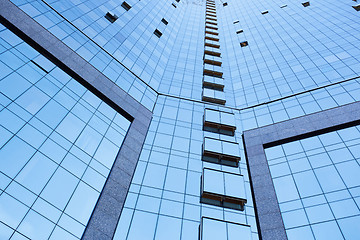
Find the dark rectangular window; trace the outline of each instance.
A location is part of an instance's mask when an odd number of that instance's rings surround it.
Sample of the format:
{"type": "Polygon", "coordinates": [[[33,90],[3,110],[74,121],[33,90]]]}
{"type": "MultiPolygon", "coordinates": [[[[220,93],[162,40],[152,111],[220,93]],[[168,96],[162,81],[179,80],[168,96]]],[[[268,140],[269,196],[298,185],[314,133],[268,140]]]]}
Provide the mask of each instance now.
{"type": "Polygon", "coordinates": [[[131,7],[128,3],[124,1],[121,5],[126,11],[128,11],[132,8],[131,7]]]}
{"type": "Polygon", "coordinates": [[[176,0],[176,2],[180,2],[180,0],[176,0]]]}
{"type": "Polygon", "coordinates": [[[157,28],[154,32],[155,35],[160,38],[162,35],[162,34],[157,28]]]}
{"type": "Polygon", "coordinates": [[[270,11],[266,10],[261,12],[263,15],[269,13],[269,12],[270,11]]]}
{"type": "Polygon", "coordinates": [[[352,6],[356,11],[360,11],[360,4],[357,5],[353,6],[352,6]]]}
{"type": "Polygon", "coordinates": [[[301,4],[305,7],[309,6],[310,4],[310,2],[304,2],[301,4]]]}
{"type": "Polygon", "coordinates": [[[107,12],[105,16],[106,19],[108,20],[112,23],[114,23],[118,18],[118,16],[110,12],[107,12]]]}
{"type": "Polygon", "coordinates": [[[224,5],[222,6],[227,6],[229,4],[226,2],[222,4],[224,5]]]}
{"type": "Polygon", "coordinates": [[[166,25],[168,25],[168,21],[163,18],[162,17],[162,21],[161,19],[162,23],[164,23],[166,25]]]}
{"type": "Polygon", "coordinates": [[[237,20],[232,23],[235,24],[239,23],[239,20],[237,20]]]}
{"type": "Polygon", "coordinates": [[[246,41],[244,41],[240,43],[240,46],[243,47],[248,46],[248,42],[246,41]]]}
{"type": "Polygon", "coordinates": [[[243,29],[239,29],[236,33],[238,34],[243,33],[243,29]]]}
{"type": "Polygon", "coordinates": [[[172,4],[172,5],[175,9],[177,6],[173,3],[172,4]]]}
{"type": "Polygon", "coordinates": [[[286,4],[281,6],[280,7],[280,8],[284,8],[288,6],[286,4]]]}

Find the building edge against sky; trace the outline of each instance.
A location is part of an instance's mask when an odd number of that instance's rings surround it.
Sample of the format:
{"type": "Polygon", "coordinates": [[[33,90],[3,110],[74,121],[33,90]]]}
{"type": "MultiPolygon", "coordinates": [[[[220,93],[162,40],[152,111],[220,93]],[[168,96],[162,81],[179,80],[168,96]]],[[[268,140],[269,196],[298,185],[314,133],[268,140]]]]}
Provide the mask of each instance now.
{"type": "Polygon", "coordinates": [[[330,0],[325,2],[271,1],[264,3],[249,1],[119,1],[17,1],[0,0],[0,91],[0,178],[0,239],[235,239],[240,236],[247,239],[356,239],[360,234],[360,202],[359,107],[360,85],[359,14],[355,1],[341,2],[330,0]]]}

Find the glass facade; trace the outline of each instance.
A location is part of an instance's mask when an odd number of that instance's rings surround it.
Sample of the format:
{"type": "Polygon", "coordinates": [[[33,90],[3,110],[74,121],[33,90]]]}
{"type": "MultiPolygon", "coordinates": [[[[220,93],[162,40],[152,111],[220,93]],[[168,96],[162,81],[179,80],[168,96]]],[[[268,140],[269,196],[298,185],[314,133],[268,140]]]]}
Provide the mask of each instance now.
{"type": "MultiPolygon", "coordinates": [[[[264,2],[230,0],[226,2],[215,0],[140,0],[115,1],[111,0],[10,0],[18,7],[133,98],[152,112],[152,118],[119,220],[113,236],[114,240],[161,239],[221,239],[232,240],[240,235],[247,239],[258,240],[259,234],[242,135],[243,131],[273,124],[355,102],[360,100],[360,51],[358,44],[360,39],[359,14],[353,7],[353,2],[329,0],[310,2],[307,7],[295,0],[284,1],[274,0],[264,2]],[[209,189],[222,189],[224,194],[208,190],[203,202],[204,169],[223,172],[223,177],[208,175],[209,189]],[[226,196],[226,189],[233,189],[237,196],[226,196]],[[225,207],[237,203],[238,198],[242,200],[242,207],[225,207]]],[[[0,239],[77,239],[81,238],[131,124],[128,120],[0,24],[0,239]]],[[[269,148],[266,152],[285,226],[289,239],[355,239],[359,234],[359,202],[357,174],[359,167],[358,140],[360,136],[358,126],[269,148]]]]}
{"type": "Polygon", "coordinates": [[[289,240],[296,239],[357,239],[360,234],[359,228],[360,224],[360,164],[359,160],[360,134],[360,128],[357,126],[300,140],[265,149],[279,204],[289,240]]]}
{"type": "Polygon", "coordinates": [[[77,239],[81,237],[97,201],[130,125],[129,121],[45,58],[7,29],[0,25],[0,42],[1,46],[0,61],[1,68],[0,91],[0,189],[0,239],[77,239]]]}
{"type": "MultiPolygon", "coordinates": [[[[257,239],[257,233],[256,222],[246,164],[244,160],[239,161],[239,167],[235,167],[202,161],[202,146],[204,142],[204,137],[208,137],[235,142],[241,142],[241,132],[235,131],[235,137],[203,130],[203,118],[206,105],[199,103],[168,97],[159,97],[154,112],[153,118],[130,188],[114,239],[198,239],[199,227],[202,216],[249,225],[253,235],[252,239],[257,239]],[[216,206],[204,203],[200,203],[201,183],[202,172],[205,167],[212,169],[244,175],[242,197],[246,197],[247,201],[244,211],[216,206]]],[[[219,187],[225,187],[224,181],[217,181],[219,187]]],[[[241,150],[241,158],[245,159],[244,152],[241,150]]],[[[216,179],[210,179],[210,181],[216,181],[216,179]]],[[[229,181],[230,187],[233,182],[229,181]]]]}

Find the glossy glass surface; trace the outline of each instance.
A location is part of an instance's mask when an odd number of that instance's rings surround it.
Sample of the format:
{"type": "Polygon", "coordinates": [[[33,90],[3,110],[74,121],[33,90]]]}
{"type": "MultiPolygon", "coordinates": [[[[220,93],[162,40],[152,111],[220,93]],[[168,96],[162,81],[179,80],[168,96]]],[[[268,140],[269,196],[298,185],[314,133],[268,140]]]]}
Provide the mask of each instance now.
{"type": "Polygon", "coordinates": [[[222,112],[210,109],[205,109],[205,121],[207,121],[221,124],[229,126],[235,126],[235,118],[233,114],[225,112],[222,112]]]}
{"type": "Polygon", "coordinates": [[[202,229],[200,240],[234,240],[238,239],[247,240],[251,240],[251,234],[250,227],[245,225],[241,225],[229,222],[214,220],[216,219],[204,218],[202,220],[201,231],[202,229]]]}
{"type": "Polygon", "coordinates": [[[359,160],[360,136],[360,127],[357,126],[297,141],[266,149],[265,150],[279,203],[286,230],[289,240],[298,239],[357,239],[360,234],[359,226],[360,222],[360,164],[359,160]]]}
{"type": "Polygon", "coordinates": [[[236,157],[240,157],[239,148],[238,143],[235,143],[226,141],[222,141],[217,139],[209,138],[204,138],[204,150],[207,151],[236,157]]]}
{"type": "Polygon", "coordinates": [[[0,239],[80,239],[104,185],[130,124],[130,122],[85,88],[50,62],[4,27],[0,25],[0,128],[0,239]],[[49,72],[44,71],[33,63],[35,62],[49,72]]]}
{"type": "Polygon", "coordinates": [[[224,101],[226,100],[225,98],[225,94],[224,92],[212,89],[210,89],[204,88],[203,91],[203,97],[210,98],[210,99],[214,99],[217,101],[215,101],[216,103],[219,99],[220,101],[224,101]]]}
{"type": "MultiPolygon", "coordinates": [[[[138,59],[138,53],[129,53],[130,50],[135,42],[130,40],[135,38],[128,36],[130,30],[121,28],[130,20],[123,15],[132,15],[134,11],[139,11],[139,7],[143,6],[145,2],[135,1],[128,1],[132,8],[127,12],[121,5],[123,1],[116,3],[109,1],[105,1],[89,0],[80,2],[75,0],[67,1],[60,1],[14,0],[13,2],[36,21],[53,34],[78,54],[86,60],[133,97],[151,110],[154,106],[156,98],[156,94],[152,88],[147,85],[143,79],[147,81],[151,81],[151,74],[156,68],[147,69],[149,71],[142,71],[146,62],[144,58],[139,59],[139,63],[141,67],[133,65],[135,60],[138,59]],[[113,24],[105,18],[105,14],[110,11],[120,17],[113,24]],[[121,44],[125,44],[123,49],[117,49],[121,44]],[[57,10],[60,15],[53,11],[57,10]],[[119,28],[123,32],[118,32],[119,28]],[[107,42],[110,38],[111,42],[107,42]]],[[[153,50],[159,40],[153,33],[154,29],[150,32],[143,34],[144,39],[151,40],[146,47],[152,46],[153,50]]],[[[137,26],[140,22],[133,19],[127,26],[137,26]]],[[[164,70],[159,67],[156,71],[163,72],[164,70]]],[[[139,33],[134,33],[137,37],[139,33]]],[[[149,4],[153,6],[154,2],[149,4]]],[[[162,24],[159,19],[159,24],[162,24]]]]}
{"type": "MultiPolygon", "coordinates": [[[[205,20],[205,1],[175,1],[176,9],[169,0],[130,0],[126,2],[132,7],[127,12],[121,5],[123,1],[101,0],[40,0],[11,0],[25,12],[154,113],[152,121],[114,239],[197,239],[201,215],[251,225],[252,239],[258,239],[246,163],[242,160],[239,167],[229,167],[201,161],[203,138],[207,137],[239,143],[239,154],[244,160],[244,155],[241,135],[242,131],[263,126],[350,103],[360,100],[360,82],[358,78],[360,72],[359,27],[360,15],[352,8],[353,2],[329,0],[313,2],[306,9],[296,0],[287,1],[273,0],[264,2],[228,0],[226,8],[221,1],[215,1],[219,41],[205,40],[221,47],[221,58],[205,54],[206,58],[222,62],[223,78],[203,77],[205,22],[210,26],[215,26],[211,20],[205,20]],[[199,203],[200,197],[200,177],[204,167],[243,174],[248,202],[244,212],[235,211],[199,203]],[[235,114],[236,131],[234,136],[203,131],[203,115],[206,107],[227,111],[235,114]],[[210,89],[205,95],[226,100],[226,108],[200,103],[203,92],[203,80],[224,86],[224,93],[210,89]],[[111,24],[104,16],[109,11],[120,17],[111,24]],[[154,35],[155,28],[162,32],[160,39],[154,35]],[[239,42],[248,41],[248,46],[241,48],[239,42]],[[268,9],[267,15],[260,13],[268,9]],[[164,17],[168,24],[161,22],[164,17]]],[[[38,96],[32,105],[27,107],[28,113],[35,113],[48,98],[34,89],[27,90],[30,85],[23,81],[21,71],[33,71],[27,80],[39,78],[34,66],[21,68],[22,62],[7,51],[9,43],[1,43],[0,50],[2,56],[14,65],[11,69],[5,61],[0,61],[0,79],[6,78],[13,70],[17,69],[11,80],[5,79],[8,96],[15,97],[24,91],[29,93],[18,99],[24,106],[33,93],[38,96]]],[[[343,187],[332,168],[310,173],[311,164],[300,160],[291,162],[292,167],[304,172],[305,179],[310,182],[318,175],[324,179],[328,171],[334,178],[332,185],[323,180],[309,189],[301,185],[301,194],[308,196],[319,193],[323,183],[329,191],[337,191],[343,187]]],[[[92,114],[84,111],[80,117],[70,115],[58,130],[69,139],[74,139],[77,132],[85,129],[87,134],[99,136],[76,119],[89,119],[92,114]],[[66,131],[66,125],[73,126],[76,131],[66,131]]],[[[0,128],[1,133],[0,144],[5,144],[15,131],[28,121],[13,116],[10,112],[4,111],[0,123],[7,123],[7,128],[0,128]]],[[[56,163],[61,162],[74,176],[81,176],[85,165],[69,156],[62,161],[61,148],[55,148],[56,144],[48,143],[54,151],[49,153],[56,163]]],[[[292,201],[299,196],[295,177],[287,175],[274,181],[285,188],[281,197],[286,201],[292,201]]],[[[65,113],[50,110],[57,109],[57,103],[50,103],[45,107],[51,114],[40,111],[36,114],[47,120],[49,127],[56,127],[61,121],[48,116],[65,113]]],[[[293,229],[309,235],[333,226],[333,222],[329,221],[313,229],[308,225],[293,229]]],[[[350,235],[358,218],[354,215],[336,223],[350,235]]],[[[56,226],[52,234],[62,240],[70,238],[65,230],[56,226]]],[[[83,138],[74,141],[93,152],[96,144],[83,138]]],[[[54,67],[38,56],[35,61],[49,72],[54,67]]],[[[35,134],[32,128],[25,128],[20,138],[24,140],[27,133],[35,134]]],[[[21,166],[7,167],[9,174],[16,174],[21,166]]],[[[22,208],[18,207],[13,215],[15,219],[21,219],[22,208]]],[[[1,106],[6,106],[12,101],[0,95],[1,106]]],[[[327,167],[329,160],[324,157],[317,167],[327,167]]],[[[97,157],[105,156],[110,152],[105,148],[100,153],[94,152],[97,157]]],[[[1,177],[0,186],[9,185],[9,178],[1,177]]],[[[0,222],[0,234],[7,234],[7,227],[0,222]]],[[[112,143],[110,136],[116,138],[117,133],[111,129],[107,136],[112,143]]],[[[32,144],[38,147],[42,139],[40,134],[32,144]]],[[[304,219],[305,213],[301,211],[297,212],[299,222],[304,219]]],[[[57,91],[41,82],[48,93],[57,91]]],[[[26,159],[28,152],[19,151],[18,156],[26,159]]],[[[37,181],[42,182],[47,177],[40,174],[37,181]]],[[[29,187],[38,192],[34,183],[29,182],[29,187]]],[[[98,180],[89,177],[87,181],[92,181],[97,186],[98,180]]],[[[76,225],[68,222],[67,226],[76,230],[76,225]]],[[[104,167],[112,165],[104,159],[104,167]]],[[[47,209],[44,202],[38,209],[47,209]]]]}
{"type": "MultiPolygon", "coordinates": [[[[120,218],[114,239],[118,240],[129,239],[156,239],[161,236],[161,239],[198,239],[200,221],[203,216],[250,225],[251,240],[258,239],[255,217],[247,172],[246,162],[240,162],[238,167],[231,167],[202,161],[202,145],[205,137],[237,142],[241,142],[241,132],[235,132],[235,136],[231,136],[203,131],[203,117],[205,108],[209,105],[168,97],[160,96],[154,110],[153,118],[135,173],[126,201],[124,210],[120,218]],[[228,175],[210,179],[209,187],[221,187],[213,191],[219,191],[236,196],[240,196],[248,200],[243,211],[200,203],[200,192],[202,171],[204,167],[244,175],[243,179],[239,179],[236,174],[234,179],[227,179],[228,175]],[[165,221],[171,222],[172,226],[166,225],[165,221]]],[[[222,110],[222,108],[211,106],[215,109],[222,110]]],[[[238,148],[242,148],[242,144],[238,144],[238,148]]],[[[244,158],[242,150],[240,154],[244,158]]]]}

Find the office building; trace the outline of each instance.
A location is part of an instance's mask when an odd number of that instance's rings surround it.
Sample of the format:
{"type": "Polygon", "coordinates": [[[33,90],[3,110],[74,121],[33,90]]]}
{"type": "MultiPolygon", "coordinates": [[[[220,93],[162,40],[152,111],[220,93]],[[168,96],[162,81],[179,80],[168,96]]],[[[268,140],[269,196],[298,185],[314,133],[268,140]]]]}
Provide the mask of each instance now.
{"type": "Polygon", "coordinates": [[[139,0],[67,0],[0,0],[0,239],[113,239],[118,240],[219,239],[234,240],[358,239],[360,235],[360,49],[360,7],[356,1],[316,1],[274,0],[263,2],[243,0],[139,0]]]}

